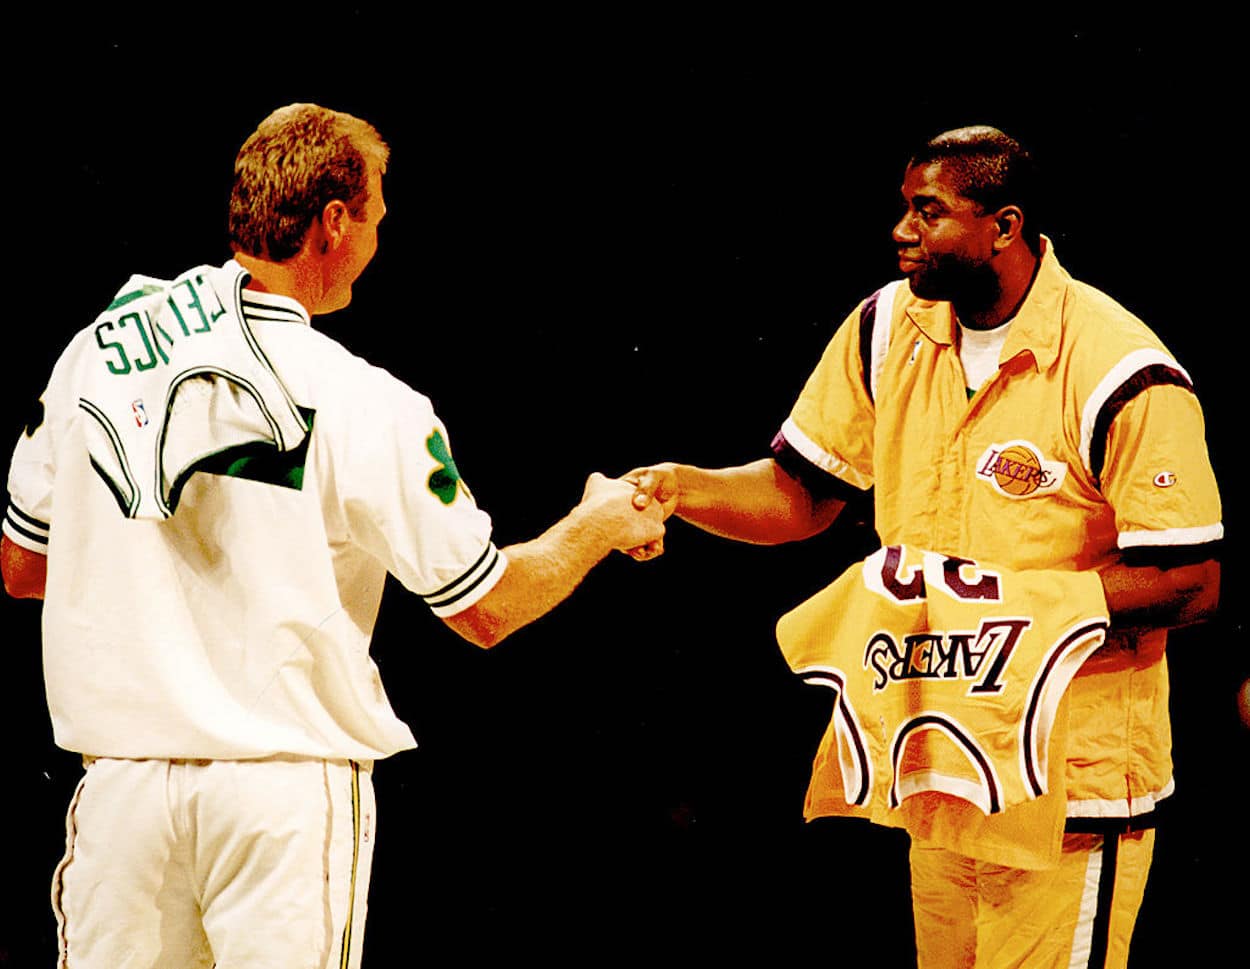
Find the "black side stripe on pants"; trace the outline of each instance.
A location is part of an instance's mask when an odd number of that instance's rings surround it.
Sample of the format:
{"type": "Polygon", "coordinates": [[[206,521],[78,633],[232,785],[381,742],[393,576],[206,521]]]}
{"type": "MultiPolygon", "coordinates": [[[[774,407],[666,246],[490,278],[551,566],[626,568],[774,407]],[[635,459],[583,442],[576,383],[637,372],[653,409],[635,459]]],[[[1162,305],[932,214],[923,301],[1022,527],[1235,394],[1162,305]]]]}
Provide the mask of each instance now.
{"type": "Polygon", "coordinates": [[[1106,962],[1109,940],[1112,907],[1117,870],[1119,835],[1114,833],[1104,836],[1096,908],[1092,930],[1091,948],[1088,966],[1092,969],[1104,969],[1106,962]]]}
{"type": "Polygon", "coordinates": [[[353,840],[352,861],[350,876],[348,906],[345,925],[340,947],[340,969],[347,969],[351,961],[351,948],[354,914],[354,906],[357,890],[357,874],[361,836],[361,815],[359,766],[355,761],[351,761],[351,797],[353,840]]]}

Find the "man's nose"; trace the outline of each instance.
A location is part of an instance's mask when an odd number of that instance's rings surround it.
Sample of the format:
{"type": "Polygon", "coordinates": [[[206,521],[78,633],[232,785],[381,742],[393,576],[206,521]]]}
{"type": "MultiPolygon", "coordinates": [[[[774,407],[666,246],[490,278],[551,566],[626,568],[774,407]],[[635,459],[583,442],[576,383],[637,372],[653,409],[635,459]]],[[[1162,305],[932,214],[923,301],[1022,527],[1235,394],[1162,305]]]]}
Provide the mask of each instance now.
{"type": "Polygon", "coordinates": [[[913,245],[919,242],[919,238],[914,228],[914,217],[912,212],[906,212],[893,228],[892,237],[895,243],[899,245],[913,245]]]}

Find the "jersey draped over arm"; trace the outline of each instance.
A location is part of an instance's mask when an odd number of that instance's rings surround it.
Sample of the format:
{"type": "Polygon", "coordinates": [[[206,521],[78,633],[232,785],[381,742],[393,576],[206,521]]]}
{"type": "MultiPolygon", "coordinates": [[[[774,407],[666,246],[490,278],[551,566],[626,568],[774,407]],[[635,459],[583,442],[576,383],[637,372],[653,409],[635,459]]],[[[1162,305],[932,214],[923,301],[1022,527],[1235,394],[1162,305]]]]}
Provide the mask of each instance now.
{"type": "Polygon", "coordinates": [[[777,624],[777,639],[789,667],[806,682],[834,692],[834,712],[814,760],[805,816],[860,816],[986,860],[1032,868],[1048,865],[1055,844],[1016,824],[1023,805],[1027,816],[1057,833],[1065,815],[1062,767],[1066,751],[1065,693],[1081,664],[1103,643],[1109,620],[1099,581],[1094,573],[1047,570],[1016,571],[906,546],[886,546],[844,572],[836,581],[783,616],[777,624]]]}

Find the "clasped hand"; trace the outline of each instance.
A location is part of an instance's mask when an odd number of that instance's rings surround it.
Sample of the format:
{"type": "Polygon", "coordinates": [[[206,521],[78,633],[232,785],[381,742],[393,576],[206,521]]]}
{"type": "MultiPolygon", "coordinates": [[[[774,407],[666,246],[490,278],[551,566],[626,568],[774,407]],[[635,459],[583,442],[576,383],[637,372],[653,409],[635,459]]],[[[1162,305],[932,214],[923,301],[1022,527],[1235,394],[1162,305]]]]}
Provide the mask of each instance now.
{"type": "Polygon", "coordinates": [[[670,466],[659,465],[651,467],[638,468],[614,480],[596,471],[588,477],[583,493],[582,505],[604,529],[613,548],[624,552],[637,561],[649,560],[663,554],[664,521],[675,510],[677,497],[675,476],[670,466]]]}

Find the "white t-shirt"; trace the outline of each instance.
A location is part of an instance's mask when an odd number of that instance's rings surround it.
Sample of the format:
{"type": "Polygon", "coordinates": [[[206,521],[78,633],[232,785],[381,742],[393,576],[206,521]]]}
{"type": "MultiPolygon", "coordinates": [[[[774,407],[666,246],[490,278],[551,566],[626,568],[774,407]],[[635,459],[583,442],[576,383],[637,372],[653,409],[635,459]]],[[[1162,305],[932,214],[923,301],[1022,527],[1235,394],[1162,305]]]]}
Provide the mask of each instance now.
{"type": "Polygon", "coordinates": [[[43,618],[45,680],[56,742],[65,749],[111,757],[246,759],[283,754],[329,758],[378,759],[416,744],[390,705],[368,650],[386,575],[390,572],[444,617],[476,603],[499,579],[507,564],[491,541],[491,523],[458,478],[445,430],[426,397],[311,328],[306,311],[292,299],[243,290],[241,311],[286,390],[313,424],[305,446],[285,453],[270,448],[219,455],[211,469],[190,475],[175,514],[167,520],[128,520],[89,459],[77,389],[83,368],[106,365],[92,326],[81,332],[60,357],[44,395],[45,420],[18,441],[11,468],[4,534],[21,546],[49,554],[43,618]]]}
{"type": "Polygon", "coordinates": [[[966,385],[969,391],[976,391],[998,370],[1001,353],[1011,326],[1010,321],[992,329],[986,330],[971,329],[959,323],[960,338],[959,357],[965,373],[966,385]]]}

